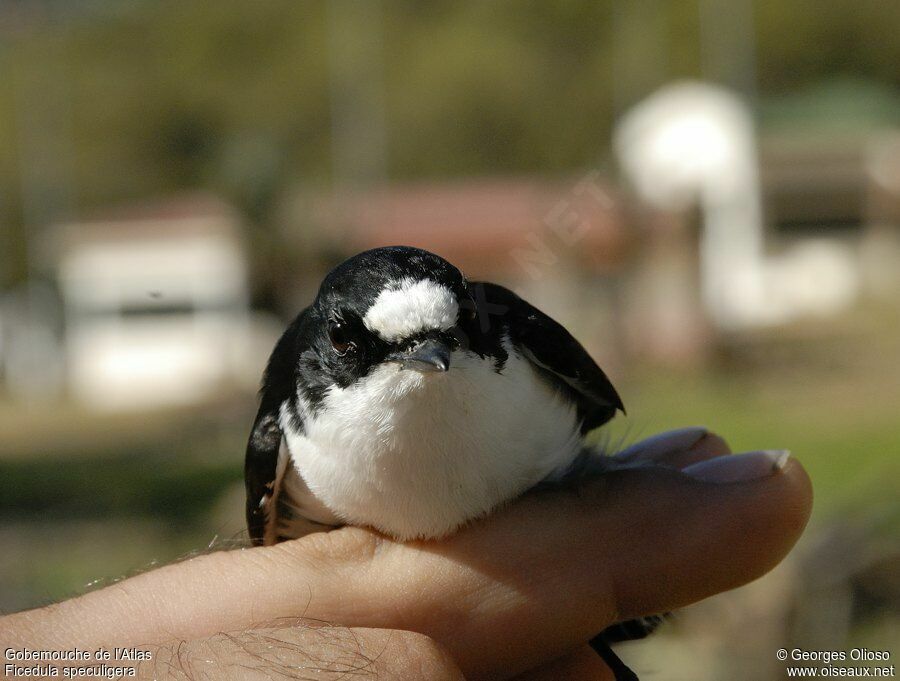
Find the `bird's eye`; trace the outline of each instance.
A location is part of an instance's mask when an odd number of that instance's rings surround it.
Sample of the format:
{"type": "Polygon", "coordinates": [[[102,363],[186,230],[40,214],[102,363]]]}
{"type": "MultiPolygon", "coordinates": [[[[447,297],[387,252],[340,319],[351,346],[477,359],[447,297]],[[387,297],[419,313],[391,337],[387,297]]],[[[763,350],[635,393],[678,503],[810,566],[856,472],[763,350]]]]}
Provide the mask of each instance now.
{"type": "Polygon", "coordinates": [[[353,345],[347,325],[339,321],[330,321],[328,331],[330,341],[337,354],[344,355],[353,345]]]}
{"type": "Polygon", "coordinates": [[[470,322],[475,320],[477,316],[477,311],[475,307],[474,300],[470,306],[467,305],[462,311],[461,314],[462,320],[470,322]]]}

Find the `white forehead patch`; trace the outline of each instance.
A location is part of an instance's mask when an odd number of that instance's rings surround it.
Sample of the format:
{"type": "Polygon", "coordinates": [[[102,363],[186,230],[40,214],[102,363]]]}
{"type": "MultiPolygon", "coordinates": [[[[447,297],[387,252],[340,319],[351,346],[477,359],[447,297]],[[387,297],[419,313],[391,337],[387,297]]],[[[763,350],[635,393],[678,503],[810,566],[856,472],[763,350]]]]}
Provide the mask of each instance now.
{"type": "Polygon", "coordinates": [[[446,287],[429,280],[419,280],[403,279],[392,286],[383,290],[369,309],[363,320],[366,327],[386,341],[397,341],[422,331],[438,329],[445,331],[453,327],[457,323],[458,305],[455,295],[446,287]]]}

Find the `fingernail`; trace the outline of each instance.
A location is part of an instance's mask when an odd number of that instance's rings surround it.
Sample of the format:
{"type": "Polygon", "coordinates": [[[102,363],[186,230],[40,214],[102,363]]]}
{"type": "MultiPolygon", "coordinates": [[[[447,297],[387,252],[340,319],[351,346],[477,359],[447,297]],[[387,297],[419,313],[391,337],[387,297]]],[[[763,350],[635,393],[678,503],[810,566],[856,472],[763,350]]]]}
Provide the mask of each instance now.
{"type": "Polygon", "coordinates": [[[691,477],[706,482],[720,483],[743,482],[763,478],[780,472],[786,465],[790,455],[789,450],[766,450],[718,457],[700,462],[684,468],[682,472],[691,477]]]}
{"type": "Polygon", "coordinates": [[[664,432],[636,443],[616,454],[614,458],[623,462],[633,462],[640,461],[653,462],[674,452],[689,450],[708,434],[708,429],[704,427],[688,427],[680,429],[664,432]]]}

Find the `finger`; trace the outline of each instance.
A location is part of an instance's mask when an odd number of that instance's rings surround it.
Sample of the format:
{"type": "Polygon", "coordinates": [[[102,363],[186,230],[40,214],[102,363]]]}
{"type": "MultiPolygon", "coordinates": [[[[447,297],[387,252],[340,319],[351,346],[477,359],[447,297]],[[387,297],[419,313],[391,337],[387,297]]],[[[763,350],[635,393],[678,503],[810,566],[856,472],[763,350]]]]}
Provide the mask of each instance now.
{"type": "Polygon", "coordinates": [[[611,670],[589,646],[584,645],[572,652],[543,664],[516,677],[515,681],[556,681],[560,679],[575,679],[587,681],[614,681],[614,676],[611,670]]]}
{"type": "Polygon", "coordinates": [[[666,466],[678,469],[682,469],[692,464],[730,454],[731,450],[726,441],[716,433],[708,433],[689,448],[681,452],[674,452],[661,463],[666,466]]]}
{"type": "Polygon", "coordinates": [[[683,472],[687,475],[709,482],[725,483],[739,481],[745,479],[763,477],[771,471],[783,469],[789,458],[789,452],[785,450],[765,450],[763,451],[739,454],[728,457],[701,461],[684,468],[683,472]]]}
{"type": "Polygon", "coordinates": [[[644,469],[615,472],[587,484],[578,495],[559,493],[531,496],[490,520],[433,548],[436,553],[478,574],[467,582],[469,591],[449,599],[451,612],[442,601],[430,602],[418,616],[432,636],[446,644],[464,672],[513,668],[590,638],[607,623],[671,610],[756,579],[777,564],[797,540],[808,518],[811,504],[810,484],[801,466],[793,461],[784,470],[765,478],[734,484],[705,483],[665,469],[644,469]],[[465,628],[453,625],[464,607],[477,608],[480,618],[470,618],[465,628]]]}
{"type": "Polygon", "coordinates": [[[675,468],[680,468],[700,461],[730,453],[727,443],[719,436],[702,427],[688,427],[659,434],[635,443],[613,457],[616,462],[629,465],[640,464],[662,465],[675,468]]]}
{"type": "Polygon", "coordinates": [[[624,462],[636,462],[657,463],[661,459],[674,452],[686,450],[703,438],[708,432],[707,428],[700,426],[692,426],[660,433],[644,439],[624,449],[613,457],[624,462]]]}
{"type": "Polygon", "coordinates": [[[808,519],[812,502],[810,481],[796,460],[780,461],[783,471],[772,464],[767,453],[721,457],[695,466],[707,466],[705,471],[689,468],[700,480],[680,476],[684,486],[672,486],[661,478],[649,480],[623,479],[606,500],[611,506],[628,505],[627,496],[638,493],[651,498],[654,508],[640,508],[624,523],[609,530],[608,539],[623,542],[627,550],[616,553],[610,568],[619,620],[672,610],[722,591],[737,587],[767,572],[784,557],[799,537],[808,519]],[[741,471],[731,476],[726,474],[733,466],[741,471]],[[740,475],[749,476],[749,481],[741,482],[740,475]],[[660,517],[667,517],[670,522],[660,522],[660,517]],[[636,534],[641,540],[629,541],[636,534]]]}
{"type": "Polygon", "coordinates": [[[442,542],[397,544],[365,530],[353,527],[265,548],[208,555],[151,572],[59,605],[50,612],[12,616],[11,630],[45,637],[68,633],[67,641],[87,636],[111,646],[117,641],[163,642],[172,638],[198,638],[223,630],[240,630],[283,617],[305,616],[355,626],[396,628],[423,632],[445,645],[467,677],[511,675],[558,657],[615,621],[670,610],[755,579],[776,564],[795,542],[807,520],[811,503],[810,484],[801,466],[792,460],[783,470],[759,479],[724,484],[700,481],[660,467],[615,471],[575,489],[532,494],[442,542]],[[72,633],[72,620],[82,625],[72,633]]]}
{"type": "Polygon", "coordinates": [[[274,678],[315,678],[322,681],[334,681],[360,676],[369,678],[458,680],[463,678],[459,669],[444,649],[428,637],[414,632],[378,629],[317,626],[302,623],[297,626],[243,631],[232,634],[222,633],[203,639],[171,643],[153,651],[152,659],[139,667],[140,676],[147,678],[213,678],[225,681],[270,681],[274,678]]]}

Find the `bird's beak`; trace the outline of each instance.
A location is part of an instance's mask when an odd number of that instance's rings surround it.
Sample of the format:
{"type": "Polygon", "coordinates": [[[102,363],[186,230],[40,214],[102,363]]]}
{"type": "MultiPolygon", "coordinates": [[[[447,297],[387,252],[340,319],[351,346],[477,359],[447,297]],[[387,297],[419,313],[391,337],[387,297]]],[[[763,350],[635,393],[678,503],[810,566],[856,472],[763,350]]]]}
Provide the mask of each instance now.
{"type": "Polygon", "coordinates": [[[447,372],[450,366],[450,349],[445,342],[435,339],[426,339],[409,352],[400,354],[397,358],[402,368],[416,370],[422,372],[447,372]]]}

